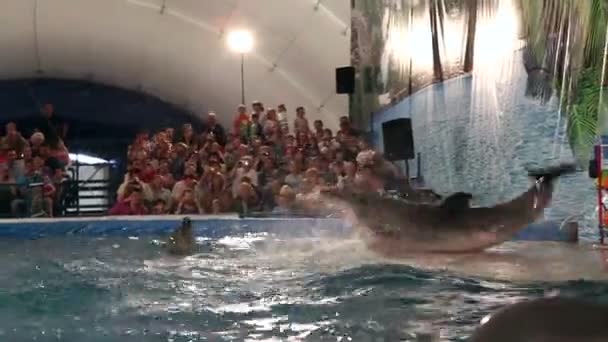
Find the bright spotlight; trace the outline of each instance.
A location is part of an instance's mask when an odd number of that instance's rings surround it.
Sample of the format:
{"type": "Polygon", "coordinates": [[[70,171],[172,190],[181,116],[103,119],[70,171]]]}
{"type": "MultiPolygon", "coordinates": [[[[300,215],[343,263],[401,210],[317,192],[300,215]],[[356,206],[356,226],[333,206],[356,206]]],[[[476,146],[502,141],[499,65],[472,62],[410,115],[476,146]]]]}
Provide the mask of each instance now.
{"type": "Polygon", "coordinates": [[[250,52],[252,50],[254,42],[253,37],[250,31],[244,30],[237,30],[229,33],[227,40],[228,45],[231,50],[238,53],[243,54],[250,52]]]}

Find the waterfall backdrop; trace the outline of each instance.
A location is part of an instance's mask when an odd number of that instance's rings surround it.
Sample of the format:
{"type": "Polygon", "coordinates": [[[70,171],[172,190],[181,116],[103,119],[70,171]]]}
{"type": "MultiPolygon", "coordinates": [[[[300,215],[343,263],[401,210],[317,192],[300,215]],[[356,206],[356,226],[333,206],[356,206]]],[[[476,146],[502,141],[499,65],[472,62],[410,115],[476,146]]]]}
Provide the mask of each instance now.
{"type": "MultiPolygon", "coordinates": [[[[586,168],[599,133],[608,134],[608,123],[605,119],[608,108],[605,94],[608,16],[608,0],[353,0],[351,60],[357,71],[355,94],[351,96],[351,115],[358,126],[372,130],[375,143],[382,148],[382,122],[401,117],[412,118],[415,146],[422,157],[423,172],[427,185],[443,193],[465,191],[473,193],[478,204],[490,204],[511,198],[530,185],[524,168],[574,160],[586,168]]],[[[546,214],[548,219],[561,219],[578,215],[586,235],[595,237],[596,227],[594,182],[582,172],[560,181],[554,205],[546,214]]]]}

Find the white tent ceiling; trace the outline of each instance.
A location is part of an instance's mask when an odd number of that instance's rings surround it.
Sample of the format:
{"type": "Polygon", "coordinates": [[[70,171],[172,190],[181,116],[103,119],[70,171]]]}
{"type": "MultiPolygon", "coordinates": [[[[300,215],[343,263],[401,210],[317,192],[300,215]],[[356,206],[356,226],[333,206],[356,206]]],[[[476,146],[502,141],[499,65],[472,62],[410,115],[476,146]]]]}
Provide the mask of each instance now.
{"type": "Polygon", "coordinates": [[[240,57],[226,48],[225,33],[233,29],[245,28],[252,31],[256,41],[254,51],[245,58],[246,101],[260,100],[270,108],[284,102],[291,113],[298,105],[306,106],[309,119],[322,118],[329,125],[335,127],[338,117],[346,114],[348,97],[335,94],[334,68],[350,64],[350,0],[3,0],[0,15],[0,79],[47,77],[88,80],[152,94],[198,114],[214,109],[226,124],[231,120],[240,101],[240,57]]]}

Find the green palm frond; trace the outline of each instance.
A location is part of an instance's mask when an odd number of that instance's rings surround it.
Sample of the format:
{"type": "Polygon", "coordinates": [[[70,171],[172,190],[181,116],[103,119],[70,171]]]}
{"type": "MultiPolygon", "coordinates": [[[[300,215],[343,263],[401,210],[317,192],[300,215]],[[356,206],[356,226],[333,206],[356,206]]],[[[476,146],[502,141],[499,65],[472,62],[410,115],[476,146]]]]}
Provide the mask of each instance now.
{"type": "Polygon", "coordinates": [[[606,58],[605,54],[606,34],[608,23],[608,0],[520,0],[520,11],[523,35],[537,65],[545,65],[551,44],[547,44],[548,38],[558,39],[560,48],[559,55],[568,57],[568,61],[561,61],[556,70],[563,74],[554,75],[554,83],[558,89],[562,89],[562,84],[567,85],[565,93],[560,92],[562,107],[566,109],[569,118],[567,130],[570,146],[579,160],[583,161],[589,157],[598,133],[608,134],[608,106],[606,102],[607,94],[601,95],[602,91],[608,91],[603,86],[602,72],[606,58]]]}
{"type": "Polygon", "coordinates": [[[592,0],[590,8],[590,12],[588,24],[588,31],[587,40],[585,48],[585,58],[587,62],[586,66],[597,66],[603,64],[604,48],[608,23],[608,1],[604,0],[592,0]]]}
{"type": "Polygon", "coordinates": [[[570,111],[567,131],[570,145],[577,159],[583,164],[590,156],[592,148],[596,141],[598,125],[597,124],[597,119],[585,108],[575,104],[570,111]]]}

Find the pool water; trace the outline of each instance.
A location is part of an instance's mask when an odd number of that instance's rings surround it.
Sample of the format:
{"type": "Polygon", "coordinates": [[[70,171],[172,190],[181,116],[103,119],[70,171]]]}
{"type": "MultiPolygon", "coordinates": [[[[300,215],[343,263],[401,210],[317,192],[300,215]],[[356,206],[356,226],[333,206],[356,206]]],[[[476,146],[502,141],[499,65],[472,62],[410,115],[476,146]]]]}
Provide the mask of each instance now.
{"type": "Polygon", "coordinates": [[[583,247],[562,247],[558,244],[509,243],[491,252],[475,256],[441,256],[417,257],[397,263],[381,259],[367,252],[362,243],[355,238],[314,236],[297,238],[260,233],[224,237],[216,240],[199,239],[199,254],[181,259],[166,255],[155,237],[106,238],[76,237],[0,241],[0,341],[314,341],[463,341],[485,315],[507,304],[557,291],[564,295],[604,300],[608,293],[605,272],[598,257],[583,247]]]}

